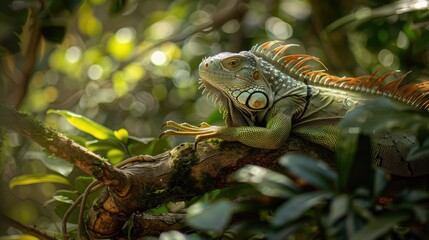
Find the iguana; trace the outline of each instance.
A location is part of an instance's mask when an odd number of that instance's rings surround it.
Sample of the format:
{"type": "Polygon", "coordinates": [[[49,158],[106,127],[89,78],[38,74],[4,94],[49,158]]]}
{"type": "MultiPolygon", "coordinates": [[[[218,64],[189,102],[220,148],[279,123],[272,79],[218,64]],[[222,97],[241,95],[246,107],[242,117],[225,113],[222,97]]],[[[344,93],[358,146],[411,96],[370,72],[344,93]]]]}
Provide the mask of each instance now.
{"type": "MultiPolygon", "coordinates": [[[[253,47],[250,51],[235,53],[224,52],[204,59],[199,66],[201,86],[213,97],[215,104],[220,101],[220,107],[224,114],[226,126],[211,126],[206,123],[196,126],[185,123],[180,124],[169,120],[162,126],[175,128],[163,131],[162,135],[196,136],[196,142],[210,138],[217,138],[229,141],[238,141],[251,147],[267,149],[276,149],[281,147],[291,133],[334,151],[339,135],[338,122],[349,112],[358,106],[378,98],[388,98],[400,105],[406,105],[429,112],[429,82],[409,84],[400,84],[405,75],[385,84],[385,79],[394,73],[375,74],[353,78],[332,76],[326,73],[324,64],[316,57],[303,54],[287,54],[286,50],[297,45],[285,43],[281,41],[271,41],[253,47]],[[315,70],[307,62],[311,60],[321,64],[325,69],[315,70]]],[[[429,174],[429,161],[414,161],[410,162],[406,160],[409,150],[416,142],[415,136],[411,134],[385,132],[372,137],[373,161],[393,174],[405,176],[415,176],[429,174]]],[[[422,158],[429,160],[429,155],[422,158]]]]}

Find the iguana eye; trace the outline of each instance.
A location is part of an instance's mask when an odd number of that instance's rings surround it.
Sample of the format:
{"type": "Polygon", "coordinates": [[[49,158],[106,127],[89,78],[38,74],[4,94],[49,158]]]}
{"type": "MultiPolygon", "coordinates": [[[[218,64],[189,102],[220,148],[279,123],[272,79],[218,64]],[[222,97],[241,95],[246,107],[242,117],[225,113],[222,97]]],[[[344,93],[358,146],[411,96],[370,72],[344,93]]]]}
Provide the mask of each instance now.
{"type": "Polygon", "coordinates": [[[222,66],[226,69],[231,70],[233,70],[237,68],[241,63],[241,59],[237,57],[231,57],[226,59],[225,59],[221,61],[222,66]]]}

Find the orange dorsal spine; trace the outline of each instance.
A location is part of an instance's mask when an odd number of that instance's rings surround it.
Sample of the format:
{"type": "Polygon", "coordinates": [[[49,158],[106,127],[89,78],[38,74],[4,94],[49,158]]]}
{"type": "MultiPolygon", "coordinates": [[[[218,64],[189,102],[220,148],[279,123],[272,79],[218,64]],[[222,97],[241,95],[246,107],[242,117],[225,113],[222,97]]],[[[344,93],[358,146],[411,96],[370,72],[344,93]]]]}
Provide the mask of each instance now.
{"type": "Polygon", "coordinates": [[[255,54],[261,57],[265,60],[281,69],[287,74],[301,81],[307,81],[314,84],[321,85],[343,89],[360,92],[384,96],[404,103],[416,108],[429,111],[429,81],[418,83],[401,84],[407,73],[385,84],[384,83],[387,77],[397,74],[398,70],[378,75],[380,69],[370,75],[355,77],[340,77],[329,74],[325,72],[326,66],[316,57],[304,54],[286,54],[286,50],[291,47],[298,46],[294,44],[287,44],[282,41],[270,41],[259,45],[254,46],[250,51],[255,54]],[[305,64],[309,61],[315,61],[324,67],[324,69],[313,70],[311,65],[305,64]]]}

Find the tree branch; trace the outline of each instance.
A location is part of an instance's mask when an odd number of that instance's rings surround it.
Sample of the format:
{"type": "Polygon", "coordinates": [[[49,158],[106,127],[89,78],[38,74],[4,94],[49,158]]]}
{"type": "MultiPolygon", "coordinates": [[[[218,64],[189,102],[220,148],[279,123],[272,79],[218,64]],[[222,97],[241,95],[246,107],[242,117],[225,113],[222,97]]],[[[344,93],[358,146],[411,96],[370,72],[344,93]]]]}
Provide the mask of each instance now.
{"type": "MultiPolygon", "coordinates": [[[[179,201],[186,200],[211,190],[225,187],[235,183],[232,174],[237,170],[248,164],[257,165],[268,168],[276,168],[278,159],[288,152],[299,152],[304,153],[313,158],[325,161],[330,165],[334,165],[332,153],[318,145],[292,136],[280,150],[255,149],[236,142],[228,142],[215,140],[199,143],[195,149],[192,143],[183,144],[157,156],[136,156],[126,160],[117,168],[110,165],[99,156],[91,152],[59,133],[34,120],[29,116],[0,105],[0,128],[12,128],[33,140],[59,157],[71,162],[89,174],[95,177],[107,186],[101,193],[88,212],[87,229],[92,237],[105,238],[117,236],[132,214],[144,211],[170,201],[179,201]]],[[[405,178],[393,177],[391,189],[386,191],[387,195],[394,195],[412,184],[428,190],[429,176],[419,178],[405,178]]],[[[146,232],[141,229],[136,229],[137,232],[146,232]]],[[[143,222],[134,226],[144,226],[143,222]]]]}
{"type": "Polygon", "coordinates": [[[234,183],[232,173],[248,164],[260,165],[271,169],[277,167],[277,160],[287,152],[305,152],[311,157],[331,163],[333,153],[317,145],[298,138],[291,138],[283,148],[275,150],[255,149],[236,142],[227,142],[215,140],[199,143],[196,149],[192,143],[182,144],[162,154],[153,157],[151,163],[146,160],[144,162],[134,161],[122,169],[130,178],[130,190],[127,195],[120,196],[106,188],[94,203],[88,214],[87,228],[93,237],[100,238],[113,237],[120,232],[121,228],[133,213],[147,210],[169,201],[179,201],[188,199],[214,189],[223,188],[234,183]]]}
{"type": "Polygon", "coordinates": [[[3,105],[0,105],[0,127],[6,129],[12,129],[19,132],[40,145],[51,152],[56,156],[68,161],[106,185],[118,186],[120,190],[127,181],[127,176],[118,169],[115,168],[102,158],[58,132],[45,126],[41,123],[35,120],[30,116],[16,111],[3,105]]]}
{"type": "Polygon", "coordinates": [[[12,219],[5,215],[1,214],[0,215],[0,223],[5,224],[21,231],[24,233],[34,236],[40,239],[47,240],[56,240],[56,238],[49,235],[39,230],[32,226],[15,221],[17,220],[12,219]]]}

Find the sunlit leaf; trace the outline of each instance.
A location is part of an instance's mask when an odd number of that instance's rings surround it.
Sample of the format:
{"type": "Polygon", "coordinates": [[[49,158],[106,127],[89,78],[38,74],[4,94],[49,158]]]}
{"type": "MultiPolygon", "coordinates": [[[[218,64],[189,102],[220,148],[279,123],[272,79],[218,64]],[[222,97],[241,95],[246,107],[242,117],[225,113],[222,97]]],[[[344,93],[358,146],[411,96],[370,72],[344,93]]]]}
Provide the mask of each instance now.
{"type": "Polygon", "coordinates": [[[13,188],[16,186],[28,185],[32,184],[45,183],[56,183],[65,184],[69,185],[70,184],[68,180],[62,176],[50,174],[36,174],[32,175],[24,175],[18,176],[12,179],[9,183],[9,188],[13,188]]]}
{"type": "Polygon", "coordinates": [[[120,162],[124,159],[125,155],[126,154],[122,151],[118,149],[112,149],[107,152],[107,158],[108,158],[110,163],[115,164],[119,163],[120,162]]]}
{"type": "Polygon", "coordinates": [[[286,168],[292,173],[298,177],[303,179],[308,182],[325,190],[334,190],[336,187],[337,174],[334,171],[330,169],[328,165],[322,162],[311,159],[306,156],[297,154],[287,154],[280,159],[279,163],[286,168]]]}
{"type": "Polygon", "coordinates": [[[123,128],[121,128],[121,129],[113,131],[114,134],[117,139],[124,143],[127,143],[128,139],[128,137],[129,135],[127,130],[123,128]]]}
{"type": "Polygon", "coordinates": [[[63,110],[53,110],[51,109],[47,111],[48,114],[53,113],[61,115],[65,117],[66,118],[68,122],[78,129],[91,135],[97,138],[98,139],[117,139],[114,135],[113,131],[107,128],[102,125],[95,122],[83,116],[69,111],[63,110]]]}
{"type": "Polygon", "coordinates": [[[369,221],[368,224],[363,227],[358,231],[351,236],[350,240],[359,240],[363,239],[368,240],[377,239],[381,236],[387,232],[400,222],[405,220],[409,218],[409,214],[405,213],[388,213],[390,214],[385,214],[377,217],[369,221]]]}
{"type": "Polygon", "coordinates": [[[22,235],[12,235],[1,237],[0,236],[0,240],[38,240],[40,239],[36,237],[31,235],[24,234],[22,235]]]}
{"type": "Polygon", "coordinates": [[[208,230],[216,232],[222,232],[230,220],[233,213],[234,208],[231,202],[223,200],[217,202],[213,203],[207,203],[199,202],[189,207],[187,211],[187,216],[186,221],[188,225],[196,229],[203,230],[208,230]]]}

